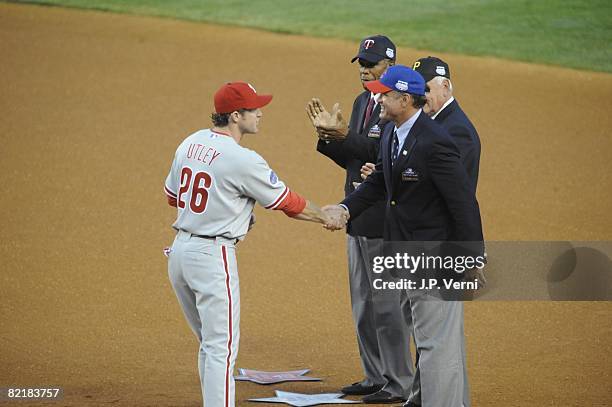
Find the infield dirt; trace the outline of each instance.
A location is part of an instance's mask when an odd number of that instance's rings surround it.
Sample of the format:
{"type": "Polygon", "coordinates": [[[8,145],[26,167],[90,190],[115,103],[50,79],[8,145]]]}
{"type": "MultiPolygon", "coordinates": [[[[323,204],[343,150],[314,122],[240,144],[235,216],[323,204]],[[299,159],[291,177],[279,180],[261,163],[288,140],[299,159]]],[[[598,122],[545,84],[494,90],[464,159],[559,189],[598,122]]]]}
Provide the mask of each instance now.
{"type": "MultiPolygon", "coordinates": [[[[349,63],[358,45],[349,42],[282,35],[237,28],[44,7],[0,4],[0,135],[0,170],[4,175],[0,253],[3,259],[0,288],[0,386],[63,386],[65,400],[50,405],[83,406],[196,406],[201,402],[196,362],[197,344],[182,315],[168,281],[162,248],[171,243],[174,211],[167,206],[162,187],[177,144],[192,131],[209,126],[213,92],[224,81],[246,80],[275,98],[265,110],[260,134],[246,138],[244,145],[261,153],[291,188],[320,204],[337,202],[342,196],[343,171],[315,151],[315,139],[304,110],[309,97],[318,96],[329,106],[338,100],[347,114],[360,87],[356,68],[349,63]]],[[[487,240],[612,240],[612,137],[612,75],[584,72],[490,59],[437,54],[451,64],[457,98],[480,132],[483,147],[478,194],[487,240]]],[[[237,383],[237,404],[246,405],[246,398],[271,396],[274,388],[299,392],[330,392],[362,377],[350,313],[344,234],[324,232],[319,226],[288,220],[283,214],[257,209],[258,223],[238,251],[242,293],[242,335],[237,366],[265,370],[307,368],[325,381],[264,387],[249,383],[237,383]]],[[[612,404],[612,304],[608,302],[476,302],[466,304],[465,318],[469,372],[474,406],[608,406],[612,404]]],[[[400,48],[398,62],[408,64],[429,52],[400,48]]]]}

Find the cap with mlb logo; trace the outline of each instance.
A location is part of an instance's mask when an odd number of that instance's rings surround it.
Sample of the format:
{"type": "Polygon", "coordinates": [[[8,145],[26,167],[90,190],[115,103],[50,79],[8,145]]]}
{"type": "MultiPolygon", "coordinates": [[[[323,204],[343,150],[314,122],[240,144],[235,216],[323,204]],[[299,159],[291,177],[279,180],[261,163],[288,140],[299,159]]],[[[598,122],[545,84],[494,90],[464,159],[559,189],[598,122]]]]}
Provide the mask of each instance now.
{"type": "Polygon", "coordinates": [[[442,60],[436,57],[430,56],[417,60],[413,65],[413,69],[421,74],[425,80],[425,82],[428,82],[437,76],[444,77],[450,79],[450,70],[448,64],[442,60]]]}

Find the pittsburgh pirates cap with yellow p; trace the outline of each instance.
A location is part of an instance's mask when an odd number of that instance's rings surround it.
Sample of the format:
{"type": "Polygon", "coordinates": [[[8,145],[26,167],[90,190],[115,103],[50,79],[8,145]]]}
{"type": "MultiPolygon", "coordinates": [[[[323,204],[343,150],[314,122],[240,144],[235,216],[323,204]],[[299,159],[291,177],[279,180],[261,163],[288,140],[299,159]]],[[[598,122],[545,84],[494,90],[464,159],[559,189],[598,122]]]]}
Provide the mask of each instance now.
{"type": "Polygon", "coordinates": [[[413,69],[422,75],[426,82],[431,81],[434,77],[439,76],[444,77],[450,79],[450,70],[448,64],[439,58],[431,56],[427,56],[429,57],[418,59],[413,65],[413,69]]]}
{"type": "Polygon", "coordinates": [[[258,95],[255,89],[251,84],[244,82],[231,82],[224,85],[215,93],[214,98],[215,111],[220,114],[229,113],[243,109],[254,109],[262,107],[270,103],[273,97],[271,94],[266,94],[258,95]]]}

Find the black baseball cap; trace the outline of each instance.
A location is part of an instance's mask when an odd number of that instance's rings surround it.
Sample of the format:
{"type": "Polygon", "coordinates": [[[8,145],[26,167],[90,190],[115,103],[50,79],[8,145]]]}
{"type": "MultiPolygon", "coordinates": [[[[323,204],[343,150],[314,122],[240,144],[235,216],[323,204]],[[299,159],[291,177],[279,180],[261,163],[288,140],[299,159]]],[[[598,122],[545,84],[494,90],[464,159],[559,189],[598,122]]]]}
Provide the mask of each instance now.
{"type": "Polygon", "coordinates": [[[358,54],[351,60],[351,64],[358,59],[362,59],[372,63],[377,63],[383,59],[389,59],[395,61],[396,53],[396,49],[395,45],[388,37],[381,35],[377,35],[373,36],[367,37],[361,41],[358,54]]]}
{"type": "Polygon", "coordinates": [[[428,82],[437,76],[441,76],[450,79],[450,70],[448,64],[442,60],[436,57],[430,56],[417,60],[413,65],[413,69],[421,74],[425,80],[425,82],[428,82]]]}

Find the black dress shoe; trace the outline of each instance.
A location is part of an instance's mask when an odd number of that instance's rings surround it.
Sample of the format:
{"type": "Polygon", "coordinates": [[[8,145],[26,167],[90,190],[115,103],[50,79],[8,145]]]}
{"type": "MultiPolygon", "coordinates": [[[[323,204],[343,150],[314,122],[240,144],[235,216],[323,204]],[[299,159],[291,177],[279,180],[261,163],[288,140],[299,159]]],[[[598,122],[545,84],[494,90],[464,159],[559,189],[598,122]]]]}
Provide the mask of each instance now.
{"type": "Polygon", "coordinates": [[[346,395],[368,395],[377,392],[382,389],[383,385],[372,385],[368,386],[361,383],[363,382],[357,382],[347,386],[343,387],[340,391],[346,395]]]}
{"type": "Polygon", "coordinates": [[[402,397],[391,395],[388,391],[381,390],[373,394],[363,397],[362,401],[365,403],[370,404],[396,403],[402,403],[406,401],[406,399],[402,397]]]}

